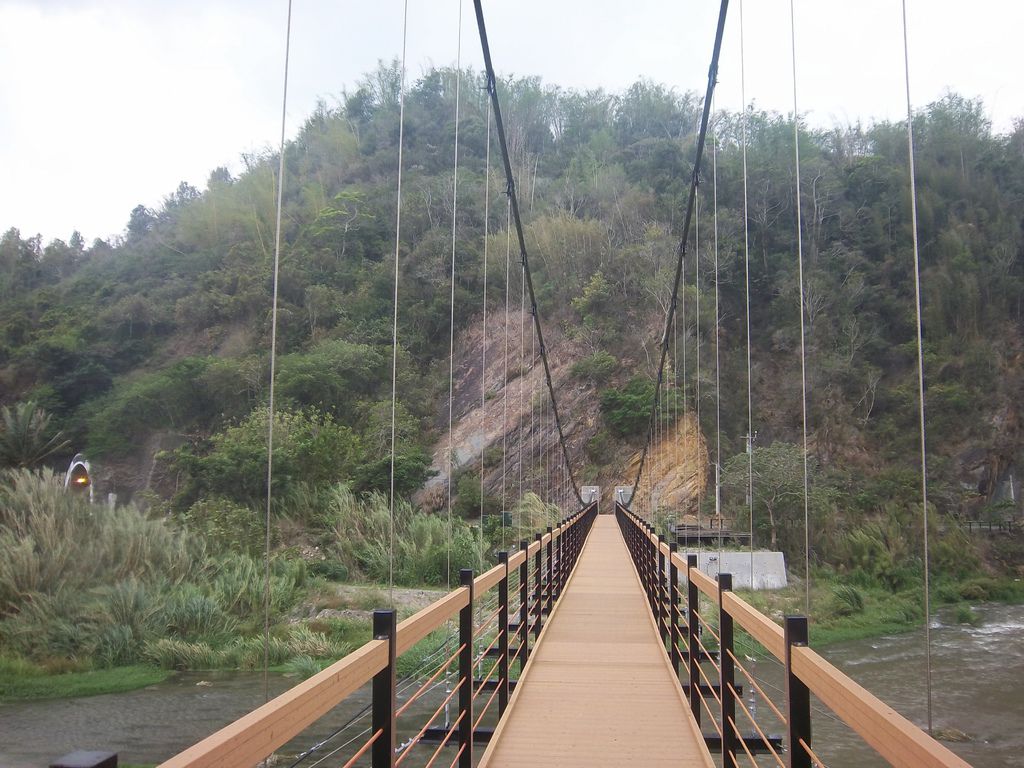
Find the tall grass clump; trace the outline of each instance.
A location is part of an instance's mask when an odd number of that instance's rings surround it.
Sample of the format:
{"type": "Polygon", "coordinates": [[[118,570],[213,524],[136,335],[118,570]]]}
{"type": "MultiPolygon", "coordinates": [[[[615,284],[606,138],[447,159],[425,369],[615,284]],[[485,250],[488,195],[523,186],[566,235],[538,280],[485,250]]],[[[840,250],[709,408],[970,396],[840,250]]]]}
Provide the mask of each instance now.
{"type": "Polygon", "coordinates": [[[80,496],[65,492],[56,476],[49,470],[37,474],[26,470],[13,470],[0,474],[0,552],[6,553],[0,560],[0,615],[8,613],[35,593],[53,595],[65,589],[81,589],[110,584],[133,578],[145,580],[162,579],[179,582],[193,570],[197,561],[202,561],[204,553],[202,542],[173,530],[161,520],[151,519],[133,506],[112,507],[100,504],[90,504],[80,496]]]}
{"type": "MultiPolygon", "coordinates": [[[[452,517],[450,533],[447,518],[434,514],[417,511],[406,500],[396,499],[394,514],[394,583],[407,585],[445,584],[450,576],[456,580],[460,568],[476,568],[479,563],[479,548],[471,527],[457,515],[452,517]]],[[[388,500],[383,494],[374,492],[359,499],[346,485],[337,485],[328,494],[325,515],[332,530],[332,552],[350,572],[378,581],[388,581],[391,539],[390,532],[391,518],[388,500]]]]}
{"type": "MultiPolygon", "coordinates": [[[[264,564],[244,553],[210,554],[201,539],[131,505],[116,507],[90,503],[82,497],[66,493],[54,473],[17,470],[0,474],[0,640],[0,653],[44,668],[81,669],[112,667],[146,662],[170,669],[202,669],[220,666],[259,666],[263,657],[261,633],[264,604],[264,564]]],[[[272,622],[287,616],[305,597],[309,578],[304,561],[277,557],[271,561],[270,600],[272,622]]],[[[304,635],[298,640],[275,640],[270,653],[277,664],[299,654],[333,656],[338,647],[304,635]]]]}

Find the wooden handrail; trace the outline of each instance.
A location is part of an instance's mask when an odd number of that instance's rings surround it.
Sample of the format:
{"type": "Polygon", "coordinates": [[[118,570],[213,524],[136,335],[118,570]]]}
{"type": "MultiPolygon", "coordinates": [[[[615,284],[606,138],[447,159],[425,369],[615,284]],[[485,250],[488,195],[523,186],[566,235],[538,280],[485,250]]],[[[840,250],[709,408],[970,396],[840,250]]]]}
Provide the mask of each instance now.
{"type": "MultiPolygon", "coordinates": [[[[794,645],[791,650],[793,673],[828,707],[882,757],[898,768],[970,768],[969,764],[858,684],[809,647],[794,645]]],[[[734,621],[779,660],[785,662],[786,654],[785,634],[783,628],[731,591],[723,591],[720,604],[718,583],[698,569],[688,569],[684,555],[673,553],[670,560],[681,571],[687,571],[695,586],[717,606],[724,609],[734,621]]],[[[620,506],[628,521],[641,531],[655,546],[659,546],[657,537],[649,533],[634,514],[620,506]]]]}
{"type": "Polygon", "coordinates": [[[163,763],[160,768],[250,768],[287,742],[329,711],[339,702],[359,689],[388,665],[387,641],[375,640],[369,642],[339,661],[163,763]]]}
{"type": "Polygon", "coordinates": [[[969,764],[844,674],[808,647],[794,646],[791,651],[793,671],[815,695],[881,755],[894,766],[910,768],[933,768],[937,766],[952,768],[970,768],[969,764]]]}
{"type": "Polygon", "coordinates": [[[399,623],[397,627],[396,655],[400,656],[441,626],[446,621],[456,616],[459,610],[469,604],[469,589],[461,587],[424,608],[412,616],[399,623]]]}
{"type": "MultiPolygon", "coordinates": [[[[389,649],[387,640],[371,640],[342,659],[160,765],[164,768],[251,768],[300,733],[346,698],[389,667],[389,649]]],[[[394,638],[395,656],[401,656],[442,626],[470,604],[470,588],[463,586],[450,592],[397,625],[394,638]]],[[[474,598],[478,598],[502,582],[508,572],[521,566],[527,558],[557,539],[584,519],[589,507],[567,519],[556,528],[530,544],[528,550],[521,550],[508,557],[508,561],[492,568],[473,579],[474,598]]]]}
{"type": "Polygon", "coordinates": [[[768,617],[761,613],[739,597],[732,590],[724,593],[723,600],[725,609],[734,619],[737,623],[774,656],[782,662],[785,658],[785,642],[783,629],[768,617]]]}
{"type": "Polygon", "coordinates": [[[474,579],[474,595],[480,596],[495,586],[505,577],[506,569],[504,564],[495,566],[474,579]]]}
{"type": "MultiPolygon", "coordinates": [[[[698,569],[688,569],[689,576],[698,589],[714,602],[717,607],[718,602],[718,585],[716,581],[698,569]]],[[[682,567],[685,571],[687,567],[684,561],[682,567]]]]}

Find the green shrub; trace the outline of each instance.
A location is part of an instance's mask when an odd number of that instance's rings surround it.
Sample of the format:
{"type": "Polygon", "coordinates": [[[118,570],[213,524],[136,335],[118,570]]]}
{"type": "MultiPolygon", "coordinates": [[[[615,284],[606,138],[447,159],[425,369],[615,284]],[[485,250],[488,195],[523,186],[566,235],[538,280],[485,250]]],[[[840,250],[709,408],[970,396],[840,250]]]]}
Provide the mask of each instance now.
{"type": "Polygon", "coordinates": [[[183,515],[182,520],[189,529],[199,535],[215,549],[255,554],[264,548],[266,527],[264,516],[256,510],[227,498],[219,496],[210,496],[194,502],[183,515]]]}
{"type": "Polygon", "coordinates": [[[300,680],[304,680],[309,678],[323,670],[329,662],[315,659],[308,655],[302,654],[290,658],[284,666],[285,673],[300,680]]]}
{"type": "Polygon", "coordinates": [[[571,369],[571,375],[576,378],[588,381],[595,384],[603,384],[617,371],[619,364],[617,359],[609,353],[603,350],[599,350],[591,355],[574,363],[571,369]]]}
{"type": "Polygon", "coordinates": [[[864,598],[862,593],[855,587],[849,584],[834,584],[831,589],[837,608],[837,615],[850,615],[863,612],[864,608],[864,598]]]}
{"type": "Polygon", "coordinates": [[[957,606],[955,618],[957,624],[964,624],[976,627],[981,625],[982,621],[981,616],[968,605],[962,604],[957,606]]]}
{"type": "MultiPolygon", "coordinates": [[[[396,584],[446,584],[450,575],[455,582],[460,568],[475,568],[478,564],[479,550],[471,528],[460,517],[453,515],[451,532],[446,517],[414,510],[408,502],[397,498],[394,507],[394,530],[393,575],[396,584]]],[[[332,519],[333,535],[332,554],[349,568],[349,573],[359,573],[378,581],[387,581],[391,570],[391,533],[392,517],[388,499],[380,493],[372,493],[361,499],[356,497],[347,486],[341,485],[331,491],[328,515],[332,519]]]]}
{"type": "Polygon", "coordinates": [[[214,638],[230,634],[236,627],[236,621],[224,612],[217,600],[202,593],[197,587],[190,586],[178,590],[171,596],[164,610],[163,618],[168,632],[173,636],[181,638],[214,638]]]}
{"type": "Polygon", "coordinates": [[[605,420],[613,434],[622,437],[627,437],[642,434],[649,424],[651,408],[653,404],[655,385],[650,379],[635,376],[622,389],[612,388],[606,389],[601,396],[601,410],[605,420]]]}
{"type": "Polygon", "coordinates": [[[311,575],[321,577],[330,581],[339,582],[344,582],[348,580],[349,576],[349,568],[342,562],[335,559],[329,559],[320,561],[314,561],[309,564],[309,570],[311,575]]]}
{"type": "MultiPolygon", "coordinates": [[[[261,406],[240,422],[213,436],[206,451],[187,446],[173,453],[171,463],[187,477],[188,485],[182,496],[190,501],[215,494],[242,504],[262,505],[266,496],[268,409],[261,406]]],[[[360,441],[350,428],[340,425],[328,414],[309,408],[297,411],[277,411],[274,417],[274,494],[285,494],[297,484],[322,485],[349,476],[358,464],[362,451],[360,441]]]]}
{"type": "Polygon", "coordinates": [[[214,669],[222,666],[224,656],[220,651],[216,651],[207,642],[190,642],[175,638],[162,638],[146,645],[145,656],[158,666],[165,669],[182,670],[203,670],[214,669]]]}

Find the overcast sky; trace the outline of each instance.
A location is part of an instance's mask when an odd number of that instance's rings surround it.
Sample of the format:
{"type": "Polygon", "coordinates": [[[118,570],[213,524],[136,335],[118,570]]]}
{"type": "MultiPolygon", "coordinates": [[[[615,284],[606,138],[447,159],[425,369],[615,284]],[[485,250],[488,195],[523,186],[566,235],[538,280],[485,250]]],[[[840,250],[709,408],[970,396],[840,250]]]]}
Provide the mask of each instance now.
{"type": "MultiPolygon", "coordinates": [[[[0,231],[14,225],[25,235],[66,238],[77,228],[89,239],[121,233],[135,204],[155,206],[183,180],[203,188],[210,170],[222,164],[237,172],[241,153],[276,145],[278,139],[287,0],[0,0],[0,231]]],[[[683,90],[704,90],[719,2],[706,0],[484,0],[492,53],[499,74],[540,75],[547,84],[618,91],[643,76],[683,90]]],[[[902,118],[905,113],[900,0],[795,0],[799,110],[815,125],[902,118]]],[[[951,90],[982,99],[997,131],[1006,132],[1024,111],[1020,34],[1024,26],[1024,4],[1013,0],[908,0],[912,89],[915,105],[922,106],[951,90]]],[[[330,102],[369,69],[401,52],[402,0],[294,0],[288,130],[291,136],[320,97],[330,102]]],[[[793,111],[788,0],[745,0],[746,98],[767,109],[793,111]]],[[[409,0],[408,65],[411,79],[430,66],[455,63],[459,0],[409,0]]],[[[740,1],[732,0],[716,100],[719,108],[740,108],[740,1]]],[[[482,66],[471,0],[463,0],[463,65],[482,66]]]]}

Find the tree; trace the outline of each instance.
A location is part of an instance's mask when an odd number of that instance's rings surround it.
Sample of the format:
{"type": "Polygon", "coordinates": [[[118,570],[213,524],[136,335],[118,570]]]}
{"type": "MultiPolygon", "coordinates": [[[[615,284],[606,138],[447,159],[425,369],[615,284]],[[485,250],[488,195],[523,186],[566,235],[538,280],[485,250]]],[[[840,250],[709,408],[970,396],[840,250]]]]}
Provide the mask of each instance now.
{"type": "MultiPolygon", "coordinates": [[[[206,452],[187,447],[176,451],[171,459],[185,473],[191,486],[185,495],[187,502],[206,494],[214,494],[243,503],[259,503],[266,495],[268,421],[268,408],[256,409],[242,421],[213,436],[206,452]]],[[[274,491],[280,493],[301,483],[317,486],[344,481],[351,476],[362,455],[360,441],[351,429],[336,423],[330,415],[309,408],[295,411],[278,411],[274,416],[274,491]]]]}
{"type": "Polygon", "coordinates": [[[146,235],[152,228],[156,221],[155,216],[144,205],[140,204],[132,209],[127,227],[127,238],[129,243],[136,242],[146,235]]]}
{"type": "MultiPolygon", "coordinates": [[[[798,446],[780,441],[755,448],[752,457],[753,468],[754,512],[756,527],[770,535],[770,549],[783,551],[791,559],[803,551],[803,454],[798,446]]],[[[746,452],[732,457],[724,466],[721,480],[723,488],[734,499],[745,500],[748,487],[748,458],[746,452]]],[[[813,507],[821,508],[821,497],[819,493],[810,500],[813,507]]],[[[812,474],[817,470],[813,463],[808,466],[812,474]]]]}
{"type": "Polygon", "coordinates": [[[16,404],[12,407],[6,406],[0,409],[0,464],[5,467],[16,467],[23,468],[34,467],[68,446],[69,442],[63,438],[63,432],[51,428],[49,414],[31,400],[16,404]]]}

